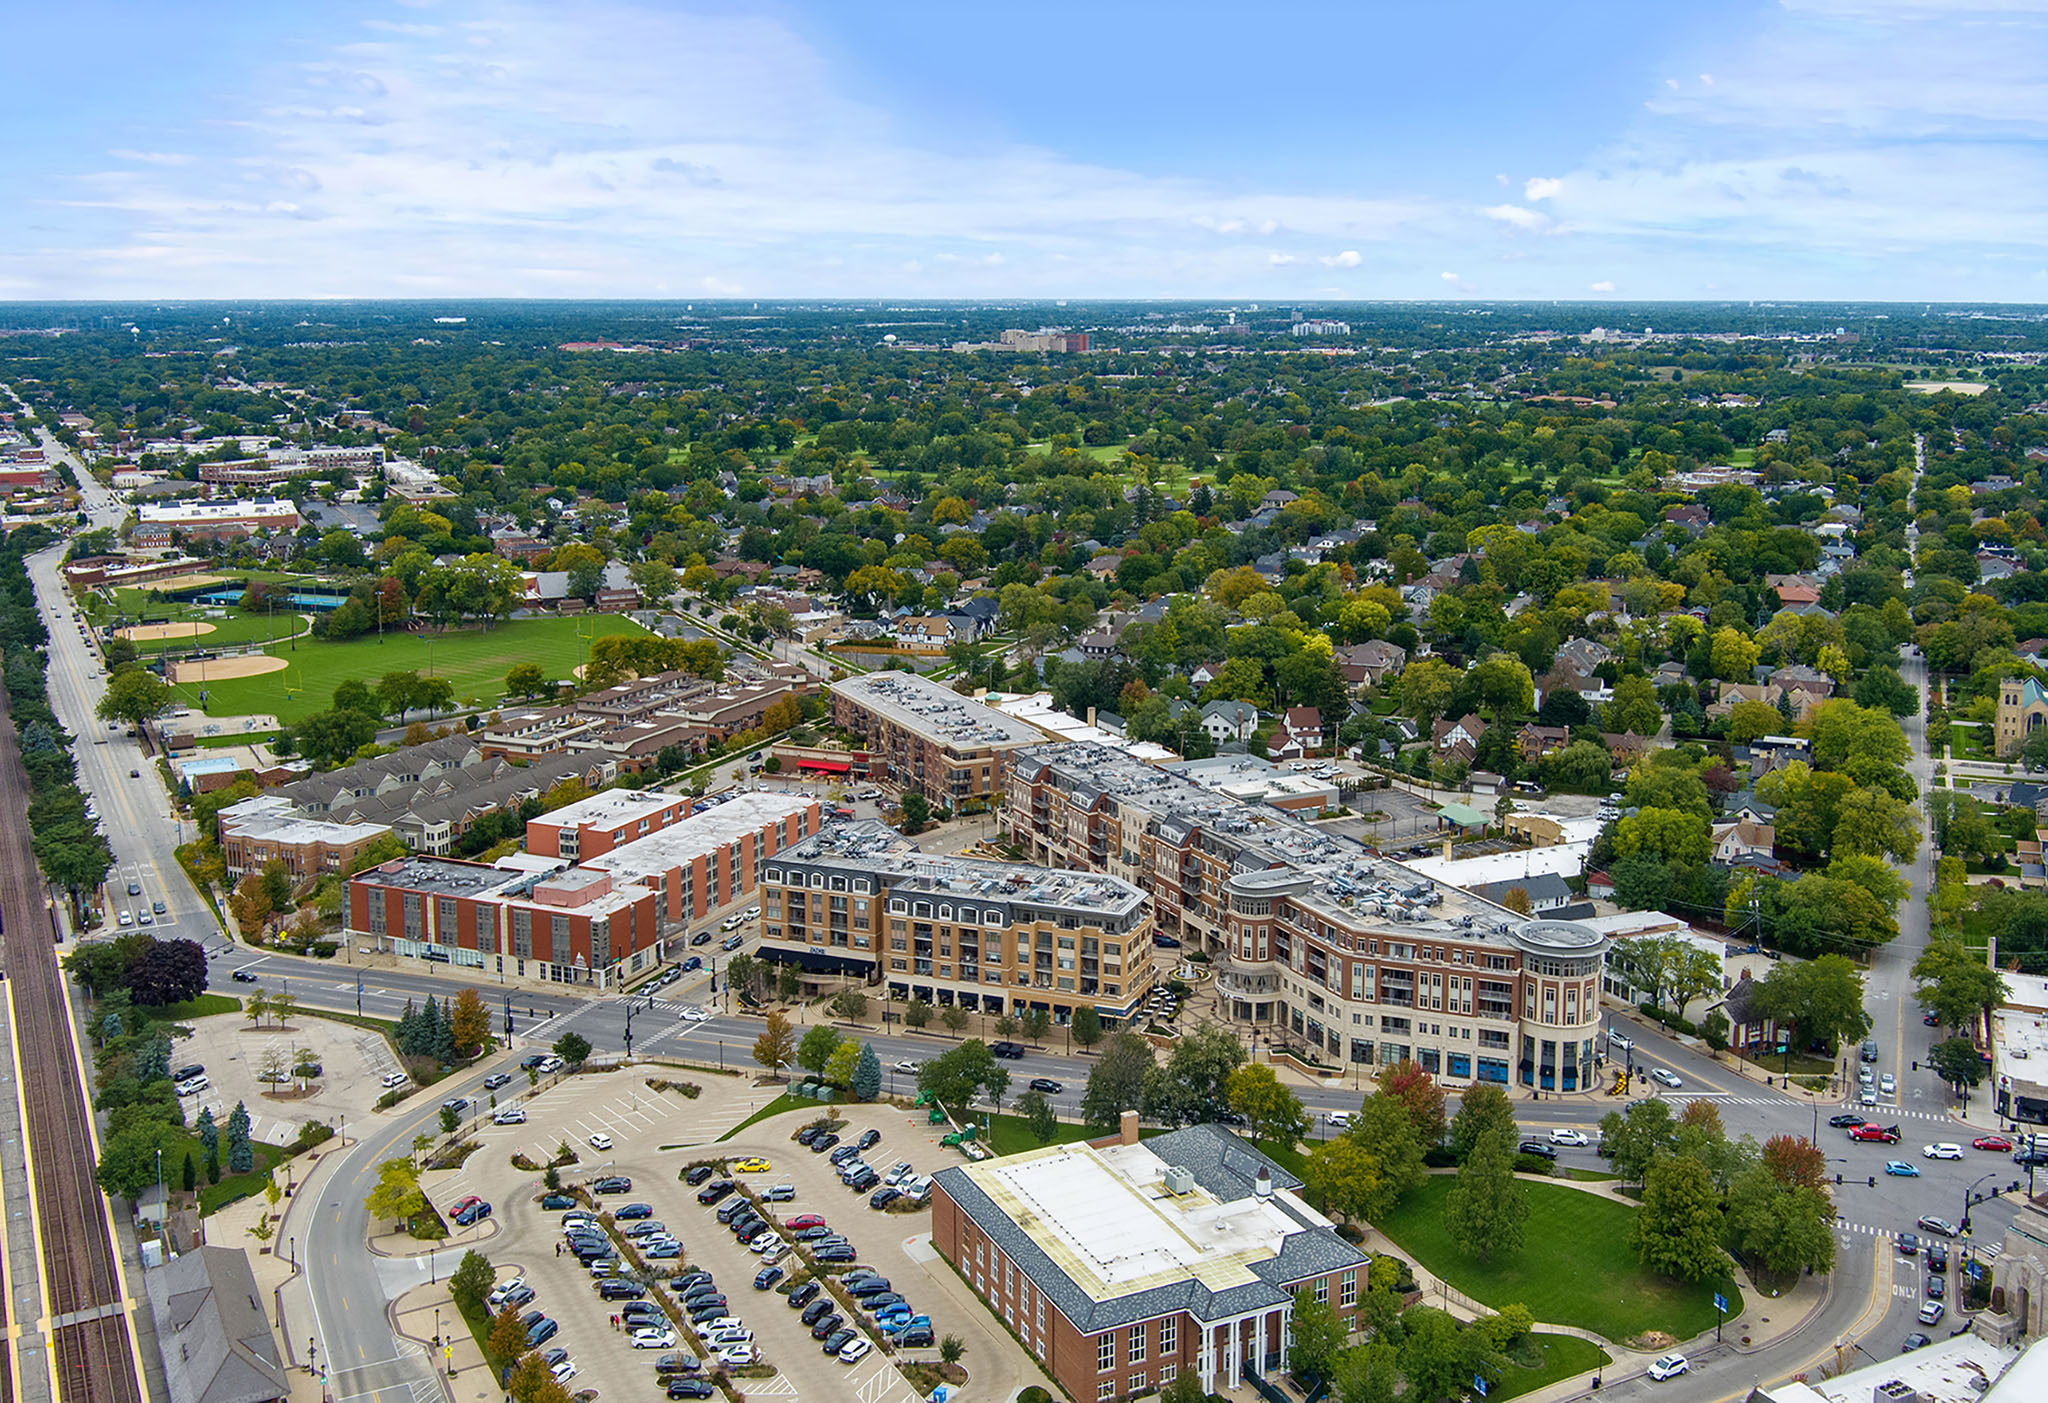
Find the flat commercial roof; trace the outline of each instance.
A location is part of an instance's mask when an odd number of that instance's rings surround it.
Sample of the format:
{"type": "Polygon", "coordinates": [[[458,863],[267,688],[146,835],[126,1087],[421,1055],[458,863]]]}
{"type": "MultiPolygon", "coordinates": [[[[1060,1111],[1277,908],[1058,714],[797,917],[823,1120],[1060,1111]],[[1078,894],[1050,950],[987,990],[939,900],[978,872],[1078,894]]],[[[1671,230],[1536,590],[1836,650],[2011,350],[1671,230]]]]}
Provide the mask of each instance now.
{"type": "Polygon", "coordinates": [[[679,796],[648,791],[617,789],[594,794],[541,816],[537,821],[566,828],[585,826],[605,828],[651,816],[664,810],[687,805],[689,801],[679,796]]]}
{"type": "Polygon", "coordinates": [[[530,879],[530,874],[446,858],[415,855],[364,871],[354,879],[366,883],[438,896],[476,896],[495,893],[530,879]]]}
{"type": "Polygon", "coordinates": [[[817,801],[781,792],[748,792],[650,835],[622,844],[603,854],[584,859],[583,866],[604,870],[628,880],[664,873],[690,864],[722,847],[815,807],[817,801]]]}
{"type": "Polygon", "coordinates": [[[911,672],[884,671],[845,679],[832,685],[835,692],[928,739],[958,750],[1031,744],[1044,740],[1045,731],[954,692],[948,687],[911,672]]]}

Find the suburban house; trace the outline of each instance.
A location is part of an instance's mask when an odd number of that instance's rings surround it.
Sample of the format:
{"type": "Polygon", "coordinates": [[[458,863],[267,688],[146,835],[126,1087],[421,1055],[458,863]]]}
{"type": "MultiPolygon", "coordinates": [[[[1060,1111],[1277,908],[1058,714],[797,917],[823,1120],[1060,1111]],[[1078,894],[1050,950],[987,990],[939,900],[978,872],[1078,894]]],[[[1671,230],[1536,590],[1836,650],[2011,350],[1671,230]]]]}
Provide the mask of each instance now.
{"type": "Polygon", "coordinates": [[[1202,707],[1202,727],[1217,745],[1248,740],[1257,729],[1259,718],[1257,708],[1244,701],[1214,701],[1202,707]]]}

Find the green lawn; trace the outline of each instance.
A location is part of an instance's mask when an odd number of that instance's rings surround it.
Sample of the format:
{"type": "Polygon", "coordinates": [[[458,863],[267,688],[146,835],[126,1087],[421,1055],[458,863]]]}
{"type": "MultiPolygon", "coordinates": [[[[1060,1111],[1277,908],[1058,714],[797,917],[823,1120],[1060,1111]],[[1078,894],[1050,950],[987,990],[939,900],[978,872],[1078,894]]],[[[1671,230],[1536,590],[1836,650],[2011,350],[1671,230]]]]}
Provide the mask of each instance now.
{"type": "Polygon", "coordinates": [[[1543,1361],[1540,1367],[1527,1367],[1511,1360],[1498,1384],[1488,1394],[1489,1403],[1521,1395],[1613,1362],[1611,1355],[1599,1346],[1575,1336],[1537,1332],[1530,1337],[1542,1351],[1543,1361]]]}
{"type": "Polygon", "coordinates": [[[1511,1258],[1482,1265],[1454,1245],[1443,1224],[1443,1203],[1455,1179],[1449,1175],[1433,1175],[1377,1227],[1419,1264],[1474,1299],[1494,1308],[1520,1302],[1540,1321],[1586,1328],[1619,1343],[1650,1330],[1663,1330],[1683,1340],[1716,1323],[1712,1295],[1718,1290],[1731,1301],[1731,1316],[1743,1308],[1731,1277],[1695,1284],[1675,1281],[1645,1271],[1628,1242],[1634,1209],[1595,1194],[1557,1185],[1522,1181],[1530,1206],[1524,1247],[1511,1258]]]}
{"type": "MultiPolygon", "coordinates": [[[[1029,1121],[1025,1117],[1008,1114],[997,1114],[990,1118],[988,1144],[997,1156],[1005,1156],[1039,1148],[1040,1143],[1030,1129],[1029,1121]]],[[[1049,1144],[1062,1144],[1082,1141],[1096,1136],[1098,1132],[1081,1123],[1060,1121],[1049,1144]]]]}
{"type": "MultiPolygon", "coordinates": [[[[333,689],[349,678],[374,684],[384,673],[409,670],[450,679],[460,705],[489,705],[502,697],[504,674],[516,663],[535,662],[551,677],[567,678],[597,636],[640,632],[639,626],[619,615],[588,615],[579,617],[518,620],[499,624],[486,631],[475,627],[438,633],[371,636],[338,644],[302,638],[295,645],[277,644],[264,651],[289,661],[287,670],[254,677],[208,681],[205,712],[217,716],[271,713],[288,723],[329,707],[333,689]]],[[[196,684],[179,684],[174,688],[189,705],[200,706],[196,684]]]]}
{"type": "Polygon", "coordinates": [[[739,1124],[718,1138],[721,1142],[733,1139],[743,1131],[761,1121],[791,1111],[806,1110],[820,1116],[830,1109],[829,1104],[791,1096],[786,1093],[772,1100],[739,1124]]]}

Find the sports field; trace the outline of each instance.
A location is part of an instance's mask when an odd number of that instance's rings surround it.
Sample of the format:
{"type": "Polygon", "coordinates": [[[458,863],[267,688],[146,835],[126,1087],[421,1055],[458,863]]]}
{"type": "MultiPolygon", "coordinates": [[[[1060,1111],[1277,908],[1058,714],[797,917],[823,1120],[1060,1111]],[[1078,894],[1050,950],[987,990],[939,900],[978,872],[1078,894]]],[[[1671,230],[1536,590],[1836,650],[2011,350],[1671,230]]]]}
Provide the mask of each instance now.
{"type": "Polygon", "coordinates": [[[198,649],[217,650],[289,638],[295,633],[304,633],[310,626],[309,617],[280,610],[273,619],[270,615],[249,615],[230,609],[222,617],[208,618],[197,609],[168,609],[159,604],[152,612],[150,625],[130,625],[122,632],[144,657],[162,654],[179,657],[198,649]],[[169,628],[182,629],[184,635],[175,637],[154,636],[169,628]],[[167,616],[180,622],[165,622],[167,616]],[[199,636],[191,636],[196,627],[199,636]]]}
{"type": "MultiPolygon", "coordinates": [[[[495,625],[487,632],[475,627],[430,634],[386,634],[381,643],[375,635],[339,644],[303,638],[295,644],[275,644],[264,651],[286,662],[286,669],[265,675],[207,682],[205,712],[216,717],[269,712],[287,724],[328,707],[335,687],[352,678],[374,685],[384,673],[409,670],[450,679],[460,706],[489,705],[501,699],[504,674],[517,663],[536,662],[552,678],[567,678],[593,639],[611,634],[643,632],[637,624],[619,615],[587,615],[582,617],[517,620],[495,625]]],[[[197,683],[178,683],[173,688],[189,705],[200,707],[197,683]]]]}

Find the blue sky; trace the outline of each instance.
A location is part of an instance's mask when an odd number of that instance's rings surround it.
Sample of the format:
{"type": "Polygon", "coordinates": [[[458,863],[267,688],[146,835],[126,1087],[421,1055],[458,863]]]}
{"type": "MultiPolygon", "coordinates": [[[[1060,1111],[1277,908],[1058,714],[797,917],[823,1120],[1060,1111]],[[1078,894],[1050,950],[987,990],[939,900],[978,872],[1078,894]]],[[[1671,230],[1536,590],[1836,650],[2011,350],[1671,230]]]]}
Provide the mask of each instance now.
{"type": "Polygon", "coordinates": [[[0,231],[0,298],[389,296],[1463,298],[2048,300],[2048,0],[1720,0],[1706,6],[1629,3],[1115,3],[958,4],[907,0],[613,1],[529,6],[440,0],[183,5],[76,0],[11,15],[18,60],[0,97],[0,168],[15,204],[0,231]]]}

